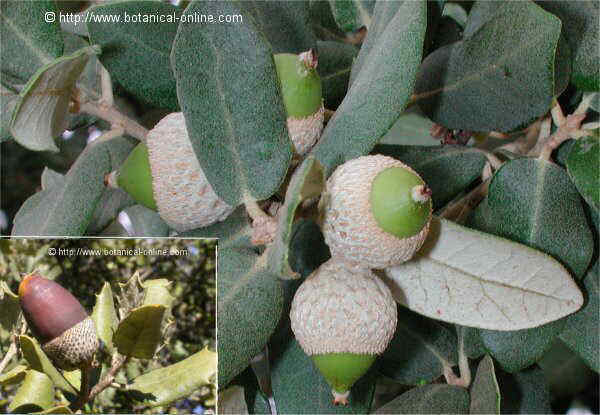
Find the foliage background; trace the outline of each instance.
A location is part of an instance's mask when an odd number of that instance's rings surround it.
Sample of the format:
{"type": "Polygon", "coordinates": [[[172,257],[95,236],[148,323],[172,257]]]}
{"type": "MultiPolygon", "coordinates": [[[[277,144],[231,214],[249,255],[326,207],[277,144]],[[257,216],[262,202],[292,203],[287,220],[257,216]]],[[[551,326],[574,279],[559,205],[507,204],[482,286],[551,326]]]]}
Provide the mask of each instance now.
{"type": "MultiPolygon", "coordinates": [[[[173,282],[171,293],[175,298],[172,311],[175,324],[168,329],[165,343],[156,354],[153,361],[132,360],[124,370],[129,379],[148,370],[175,363],[199,351],[205,346],[215,349],[215,284],[216,240],[186,239],[13,239],[0,239],[0,279],[5,281],[16,294],[22,274],[38,269],[44,275],[55,280],[73,293],[90,313],[95,302],[95,296],[105,282],[109,282],[114,293],[118,293],[118,283],[124,283],[136,270],[142,275],[149,272],[148,278],[166,278],[173,282]],[[86,249],[161,249],[187,251],[189,255],[169,256],[129,256],[77,255],[48,255],[48,248],[69,250],[86,249]]],[[[198,391],[188,398],[174,403],[168,407],[147,408],[137,407],[126,393],[109,388],[95,398],[94,413],[189,413],[193,411],[198,413],[214,404],[214,397],[208,388],[198,391]]],[[[5,412],[17,387],[0,387],[0,414],[5,412]]],[[[10,343],[10,334],[0,330],[0,356],[5,353],[10,343]]],[[[117,381],[126,383],[126,378],[121,374],[117,381]]]]}

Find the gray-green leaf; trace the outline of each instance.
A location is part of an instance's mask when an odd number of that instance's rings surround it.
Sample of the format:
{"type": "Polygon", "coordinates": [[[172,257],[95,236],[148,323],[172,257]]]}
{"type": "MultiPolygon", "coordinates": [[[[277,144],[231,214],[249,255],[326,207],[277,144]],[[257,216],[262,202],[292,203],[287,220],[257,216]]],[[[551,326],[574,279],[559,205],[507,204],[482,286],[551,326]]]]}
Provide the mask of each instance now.
{"type": "Polygon", "coordinates": [[[99,339],[102,340],[106,348],[112,355],[113,349],[113,335],[117,327],[118,319],[115,308],[112,290],[109,283],[105,282],[99,295],[96,295],[96,300],[91,317],[94,322],[99,339]]]}
{"type": "Polygon", "coordinates": [[[219,388],[225,386],[248,366],[252,358],[263,349],[274,330],[280,318],[283,305],[283,295],[282,288],[277,276],[266,271],[266,265],[260,262],[265,259],[259,256],[251,249],[221,249],[218,256],[219,277],[217,281],[217,292],[219,316],[218,323],[219,388]]]}
{"type": "Polygon", "coordinates": [[[345,32],[354,31],[364,27],[370,30],[371,21],[375,4],[375,0],[329,0],[333,16],[339,28],[345,32]]]}
{"type": "Polygon", "coordinates": [[[495,374],[493,361],[488,354],[480,361],[475,378],[471,387],[471,391],[470,414],[500,414],[500,393],[499,388],[495,374]]]}
{"type": "Polygon", "coordinates": [[[421,66],[415,90],[419,104],[426,114],[436,122],[448,128],[478,131],[510,131],[529,122],[547,111],[555,94],[555,57],[561,29],[561,21],[532,2],[508,2],[501,5],[485,6],[492,14],[481,17],[482,21],[474,22],[471,15],[462,41],[440,48],[427,57],[421,66]]]}
{"type": "Polygon", "coordinates": [[[582,196],[589,205],[596,209],[596,211],[600,211],[600,188],[599,184],[600,172],[600,137],[594,136],[589,136],[578,139],[573,146],[568,156],[566,164],[569,175],[582,196]]]}
{"type": "Polygon", "coordinates": [[[54,141],[67,127],[68,119],[68,107],[75,83],[83,71],[90,55],[98,53],[99,49],[94,46],[81,49],[70,55],[61,57],[42,67],[30,80],[20,94],[20,100],[14,111],[11,127],[11,133],[18,143],[31,150],[40,151],[46,150],[53,151],[59,150],[54,141]]]}
{"type": "Polygon", "coordinates": [[[386,133],[405,107],[412,92],[418,67],[421,60],[426,22],[426,6],[424,2],[407,1],[401,5],[367,56],[363,68],[351,85],[350,89],[334,116],[329,122],[319,142],[311,152],[322,163],[328,176],[336,166],[346,161],[368,153],[379,139],[386,133]]]}
{"type": "Polygon", "coordinates": [[[247,10],[248,5],[242,2],[206,2],[198,1],[190,4],[185,13],[244,15],[243,23],[203,25],[199,31],[196,23],[181,22],[173,47],[171,58],[177,84],[177,90],[193,149],[208,179],[215,191],[224,201],[233,206],[240,204],[245,197],[261,200],[269,197],[277,190],[284,178],[292,155],[292,146],[286,127],[286,115],[281,96],[271,48],[247,10]]]}
{"type": "Polygon", "coordinates": [[[469,395],[466,389],[456,386],[441,384],[432,384],[414,388],[396,398],[378,409],[375,413],[388,414],[427,414],[436,413],[459,414],[465,414],[469,413],[469,395]]]}

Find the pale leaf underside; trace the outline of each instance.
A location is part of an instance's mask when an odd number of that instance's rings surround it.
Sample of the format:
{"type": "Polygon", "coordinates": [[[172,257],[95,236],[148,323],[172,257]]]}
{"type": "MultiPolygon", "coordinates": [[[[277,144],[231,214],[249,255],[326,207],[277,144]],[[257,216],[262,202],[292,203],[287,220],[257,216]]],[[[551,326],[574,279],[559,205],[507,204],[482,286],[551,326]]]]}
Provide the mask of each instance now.
{"type": "Polygon", "coordinates": [[[583,303],[583,297],[576,284],[563,266],[548,255],[512,241],[476,231],[433,217],[428,239],[422,249],[412,260],[401,265],[387,269],[386,274],[396,301],[414,311],[432,318],[462,325],[495,330],[516,330],[535,327],[558,319],[579,309],[583,303]]]}

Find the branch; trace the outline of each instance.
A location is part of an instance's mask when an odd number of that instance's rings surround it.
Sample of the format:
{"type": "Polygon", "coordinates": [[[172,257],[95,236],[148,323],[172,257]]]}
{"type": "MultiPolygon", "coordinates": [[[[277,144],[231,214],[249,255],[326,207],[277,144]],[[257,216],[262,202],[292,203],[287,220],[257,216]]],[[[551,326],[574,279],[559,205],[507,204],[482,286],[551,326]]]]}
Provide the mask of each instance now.
{"type": "Polygon", "coordinates": [[[87,365],[81,368],[81,385],[78,397],[76,401],[71,405],[71,411],[75,412],[81,409],[90,399],[90,383],[91,371],[92,367],[91,364],[87,364],[87,365]]]}
{"type": "Polygon", "coordinates": [[[106,375],[94,386],[89,394],[88,401],[92,400],[100,393],[105,389],[113,384],[116,376],[119,371],[127,361],[129,357],[115,353],[112,359],[112,363],[111,367],[106,375]]]}
{"type": "Polygon", "coordinates": [[[491,166],[489,162],[487,162],[482,173],[482,183],[461,198],[448,204],[441,212],[439,216],[453,221],[460,224],[463,223],[469,213],[487,196],[492,174],[491,166]]]}
{"type": "Polygon", "coordinates": [[[114,129],[122,128],[125,133],[145,143],[145,141],[148,130],[133,120],[127,117],[114,107],[107,104],[101,101],[88,101],[81,104],[80,111],[100,118],[110,123],[113,130],[114,129]]]}
{"type": "Polygon", "coordinates": [[[3,372],[6,367],[10,362],[17,352],[17,348],[16,344],[15,337],[13,337],[13,340],[10,345],[8,350],[0,363],[0,374],[3,372]]]}

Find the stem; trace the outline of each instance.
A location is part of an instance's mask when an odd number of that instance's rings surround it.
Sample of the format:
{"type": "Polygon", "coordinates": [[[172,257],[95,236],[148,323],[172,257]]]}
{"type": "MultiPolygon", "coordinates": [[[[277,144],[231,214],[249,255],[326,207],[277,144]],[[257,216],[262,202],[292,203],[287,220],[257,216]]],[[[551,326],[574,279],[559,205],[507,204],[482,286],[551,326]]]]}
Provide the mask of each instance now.
{"type": "Polygon", "coordinates": [[[3,372],[6,367],[10,362],[17,352],[17,348],[15,338],[13,338],[13,340],[10,345],[5,355],[0,363],[0,374],[3,372]]]}
{"type": "Polygon", "coordinates": [[[460,377],[462,381],[462,387],[468,388],[471,382],[471,374],[467,356],[465,351],[464,342],[465,332],[465,328],[461,326],[456,326],[457,330],[458,342],[459,363],[460,377]]]}
{"type": "Polygon", "coordinates": [[[92,365],[88,364],[81,368],[81,385],[78,398],[71,406],[71,411],[75,412],[79,410],[89,401],[90,391],[90,381],[92,365]]]}
{"type": "Polygon", "coordinates": [[[102,100],[107,106],[112,107],[114,106],[114,98],[113,94],[111,78],[109,72],[101,64],[101,82],[102,100]]]}
{"type": "Polygon", "coordinates": [[[106,104],[101,101],[87,101],[82,104],[79,111],[93,115],[105,120],[111,124],[112,129],[120,128],[127,134],[145,143],[145,141],[148,130],[133,120],[127,117],[114,107],[106,104]]]}
{"type": "Polygon", "coordinates": [[[118,372],[128,360],[128,357],[115,353],[112,359],[112,363],[111,367],[106,375],[94,386],[89,394],[88,400],[91,401],[100,393],[105,389],[113,384],[115,378],[118,372]]]}
{"type": "Polygon", "coordinates": [[[453,221],[460,224],[466,220],[468,214],[487,196],[492,174],[490,163],[488,162],[484,168],[482,175],[482,183],[461,198],[448,204],[442,211],[439,216],[453,221]]]}

